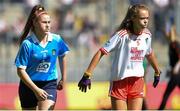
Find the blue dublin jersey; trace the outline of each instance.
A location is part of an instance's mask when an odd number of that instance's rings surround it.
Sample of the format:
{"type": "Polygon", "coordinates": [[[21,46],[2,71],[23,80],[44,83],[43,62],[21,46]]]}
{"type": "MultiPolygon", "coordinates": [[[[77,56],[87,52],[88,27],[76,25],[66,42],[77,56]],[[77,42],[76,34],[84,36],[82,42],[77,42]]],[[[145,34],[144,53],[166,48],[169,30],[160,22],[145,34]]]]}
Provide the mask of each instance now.
{"type": "Polygon", "coordinates": [[[29,36],[25,39],[21,45],[18,53],[16,57],[15,62],[16,67],[22,68],[26,70],[27,74],[30,76],[31,80],[36,81],[46,81],[53,80],[58,78],[58,75],[56,65],[56,61],[58,56],[62,56],[68,53],[69,51],[68,45],[66,44],[60,36],[52,33],[49,33],[48,36],[48,40],[47,44],[43,45],[38,41],[37,37],[33,34],[29,36]]]}

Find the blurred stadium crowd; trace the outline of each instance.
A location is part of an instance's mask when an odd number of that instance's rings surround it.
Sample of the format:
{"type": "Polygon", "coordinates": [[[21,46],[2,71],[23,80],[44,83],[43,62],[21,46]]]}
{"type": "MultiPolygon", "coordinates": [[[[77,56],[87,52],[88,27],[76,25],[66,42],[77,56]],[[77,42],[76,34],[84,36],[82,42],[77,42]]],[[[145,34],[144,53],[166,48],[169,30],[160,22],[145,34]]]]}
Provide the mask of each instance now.
{"type": "MultiPolygon", "coordinates": [[[[50,14],[52,19],[51,23],[52,25],[51,31],[55,33],[60,34],[67,42],[70,47],[70,52],[67,57],[68,61],[67,65],[68,65],[67,81],[76,83],[80,78],[87,67],[92,57],[97,50],[108,40],[110,36],[113,32],[120,24],[125,15],[129,5],[137,3],[142,3],[146,4],[149,8],[151,12],[149,27],[153,35],[153,39],[152,46],[154,50],[161,68],[162,72],[161,82],[168,80],[165,73],[169,65],[168,56],[168,45],[165,36],[166,31],[168,31],[173,19],[177,27],[177,33],[180,34],[180,14],[178,13],[180,10],[180,0],[0,0],[0,76],[0,83],[18,83],[19,79],[16,73],[16,68],[14,64],[14,60],[18,50],[18,46],[17,41],[20,36],[26,22],[28,16],[33,6],[37,4],[43,4],[47,10],[50,14]]],[[[95,70],[94,74],[93,81],[108,81],[109,79],[110,70],[112,54],[107,56],[102,59],[95,70]]],[[[151,67],[145,77],[147,82],[152,82],[153,78],[153,73],[151,67]]]]}

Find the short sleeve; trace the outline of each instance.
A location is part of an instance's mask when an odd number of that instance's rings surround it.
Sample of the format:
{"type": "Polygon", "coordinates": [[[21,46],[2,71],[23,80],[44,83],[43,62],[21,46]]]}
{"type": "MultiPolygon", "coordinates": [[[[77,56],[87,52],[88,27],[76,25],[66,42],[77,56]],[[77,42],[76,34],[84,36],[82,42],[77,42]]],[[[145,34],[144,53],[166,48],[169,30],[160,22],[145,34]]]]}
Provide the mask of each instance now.
{"type": "Polygon", "coordinates": [[[109,39],[100,50],[101,50],[101,52],[105,53],[103,54],[107,54],[112,51],[113,51],[113,50],[117,45],[120,40],[121,37],[120,37],[119,33],[117,33],[109,39]]]}
{"type": "Polygon", "coordinates": [[[28,64],[28,60],[29,62],[28,57],[29,59],[30,50],[28,46],[29,45],[25,43],[27,42],[23,42],[22,45],[21,45],[17,55],[15,59],[15,63],[16,67],[17,67],[21,68],[26,69],[26,68],[28,64]]]}
{"type": "Polygon", "coordinates": [[[147,46],[146,56],[151,55],[152,51],[151,40],[152,40],[150,36],[149,38],[147,38],[145,39],[147,46]]]}
{"type": "Polygon", "coordinates": [[[61,56],[62,56],[68,53],[69,52],[69,48],[66,42],[62,39],[60,39],[59,44],[60,49],[58,55],[61,56]]]}

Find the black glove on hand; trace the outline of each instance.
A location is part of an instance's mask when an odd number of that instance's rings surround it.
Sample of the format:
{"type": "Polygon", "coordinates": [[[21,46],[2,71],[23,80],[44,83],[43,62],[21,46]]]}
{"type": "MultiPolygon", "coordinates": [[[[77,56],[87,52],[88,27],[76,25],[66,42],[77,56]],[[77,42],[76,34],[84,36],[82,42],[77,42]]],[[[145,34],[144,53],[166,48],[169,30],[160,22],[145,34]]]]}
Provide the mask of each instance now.
{"type": "Polygon", "coordinates": [[[154,76],[153,88],[154,87],[155,89],[158,84],[160,80],[160,76],[154,76]]]}
{"type": "Polygon", "coordinates": [[[155,89],[158,84],[160,80],[160,78],[161,70],[159,74],[156,74],[155,72],[154,79],[153,86],[155,89]]]}
{"type": "Polygon", "coordinates": [[[91,88],[91,80],[89,76],[85,75],[83,75],[83,76],[79,82],[78,84],[79,90],[83,91],[81,92],[86,92],[87,90],[87,86],[90,90],[91,88]]]}

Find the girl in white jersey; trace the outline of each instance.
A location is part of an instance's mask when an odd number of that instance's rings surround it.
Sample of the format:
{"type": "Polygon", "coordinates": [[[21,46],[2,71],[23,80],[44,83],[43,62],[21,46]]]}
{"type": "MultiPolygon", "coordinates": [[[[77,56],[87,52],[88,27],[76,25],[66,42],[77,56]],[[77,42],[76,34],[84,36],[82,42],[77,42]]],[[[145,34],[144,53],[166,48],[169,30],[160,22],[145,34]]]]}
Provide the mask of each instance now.
{"type": "Polygon", "coordinates": [[[159,81],[161,72],[159,68],[158,64],[151,47],[151,34],[147,27],[149,19],[149,12],[147,7],[141,4],[137,4],[132,6],[128,9],[126,16],[118,29],[112,37],[111,39],[106,42],[104,46],[97,51],[88,67],[78,85],[80,90],[86,93],[87,87],[91,88],[91,82],[90,78],[94,69],[104,54],[106,55],[111,52],[114,52],[115,54],[112,67],[111,74],[111,81],[109,94],[111,97],[112,109],[117,109],[126,110],[124,109],[133,110],[140,110],[142,107],[143,95],[143,91],[144,80],[143,78],[144,74],[143,61],[145,56],[149,62],[152,66],[155,72],[154,75],[154,81],[153,86],[156,87],[159,81]]]}
{"type": "Polygon", "coordinates": [[[21,37],[20,38],[20,47],[17,55],[15,60],[15,64],[17,68],[17,73],[20,78],[19,93],[20,103],[21,101],[21,106],[23,110],[53,110],[54,108],[57,96],[57,89],[61,90],[63,88],[63,84],[66,79],[66,55],[69,50],[68,46],[67,45],[59,35],[52,33],[50,33],[50,26],[51,21],[50,16],[44,8],[44,7],[40,5],[35,5],[37,6],[34,6],[30,14],[21,37]],[[58,57],[59,60],[62,77],[57,84],[58,76],[56,65],[56,61],[58,57]],[[33,33],[29,34],[30,30],[33,33]]]}

